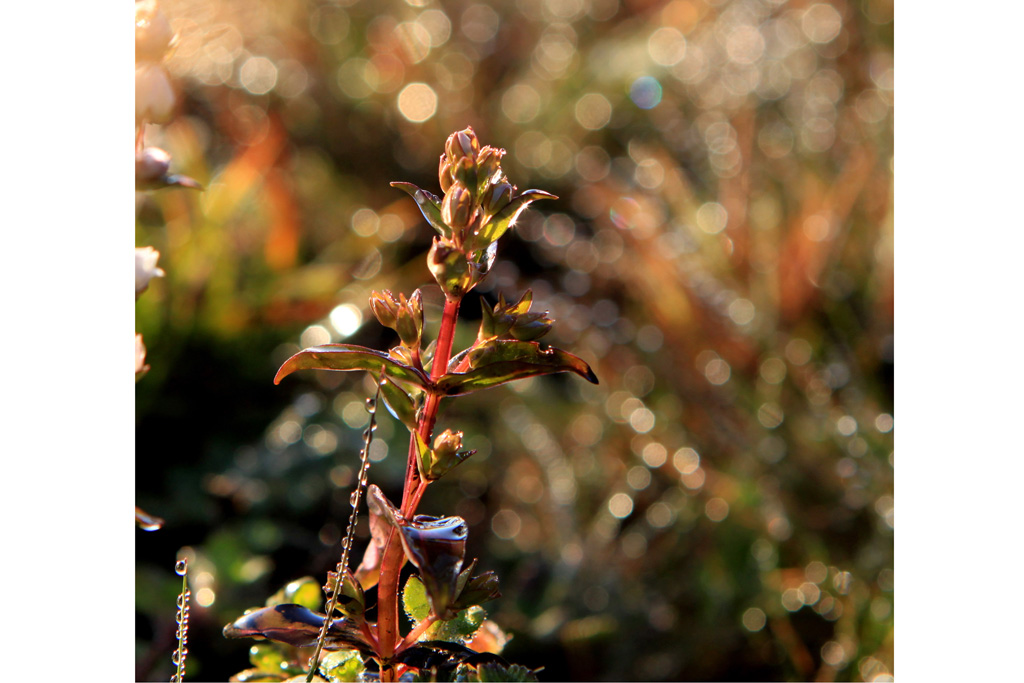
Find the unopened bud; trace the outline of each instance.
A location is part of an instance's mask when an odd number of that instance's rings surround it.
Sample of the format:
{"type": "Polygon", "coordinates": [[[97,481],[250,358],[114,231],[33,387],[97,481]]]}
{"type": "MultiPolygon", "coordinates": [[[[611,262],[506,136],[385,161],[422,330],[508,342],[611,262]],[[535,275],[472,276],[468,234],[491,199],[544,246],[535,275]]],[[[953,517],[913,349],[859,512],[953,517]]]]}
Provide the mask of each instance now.
{"type": "Polygon", "coordinates": [[[471,126],[450,135],[446,143],[446,153],[449,159],[454,160],[464,157],[469,157],[475,161],[477,154],[480,150],[480,145],[476,135],[471,126]]]}
{"type": "Polygon", "coordinates": [[[369,301],[371,310],[380,323],[386,327],[394,329],[396,325],[397,317],[398,305],[392,293],[387,289],[382,292],[372,291],[369,301]]]}
{"type": "Polygon", "coordinates": [[[479,182],[482,188],[489,184],[499,183],[502,179],[501,160],[505,153],[505,149],[500,149],[489,146],[484,146],[477,158],[477,170],[479,182]]]}
{"type": "Polygon", "coordinates": [[[463,432],[448,429],[435,438],[434,449],[437,459],[443,462],[454,456],[462,447],[463,437],[463,432]]]}
{"type": "Polygon", "coordinates": [[[175,97],[169,76],[164,68],[157,64],[146,63],[136,67],[135,74],[135,115],[137,123],[142,122],[161,124],[169,122],[173,115],[175,104],[175,97]]]}
{"type": "Polygon", "coordinates": [[[455,233],[459,233],[470,224],[474,208],[472,195],[463,185],[456,183],[447,191],[442,204],[442,219],[455,233]]]}
{"type": "Polygon", "coordinates": [[[453,183],[453,176],[451,170],[451,165],[452,163],[444,153],[440,157],[439,168],[438,172],[440,184],[442,191],[446,193],[453,183]]]}
{"type": "Polygon", "coordinates": [[[485,217],[489,218],[497,213],[511,202],[513,191],[512,187],[507,181],[499,184],[491,186],[486,192],[482,200],[482,206],[485,217]]]}
{"type": "Polygon", "coordinates": [[[471,288],[473,281],[465,255],[446,240],[440,237],[435,237],[427,260],[429,269],[448,299],[454,299],[461,298],[471,288]]]}

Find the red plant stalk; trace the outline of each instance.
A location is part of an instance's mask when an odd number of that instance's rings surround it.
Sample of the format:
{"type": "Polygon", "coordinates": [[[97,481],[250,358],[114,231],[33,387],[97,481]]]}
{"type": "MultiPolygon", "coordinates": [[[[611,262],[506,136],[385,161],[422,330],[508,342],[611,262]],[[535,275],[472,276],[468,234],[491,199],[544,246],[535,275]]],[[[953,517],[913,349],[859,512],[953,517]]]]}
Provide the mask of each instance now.
{"type": "MultiPolygon", "coordinates": [[[[396,536],[398,531],[392,529],[385,544],[382,560],[378,588],[378,654],[384,664],[394,656],[396,648],[403,640],[398,630],[398,584],[405,557],[401,542],[396,536]]],[[[436,382],[446,371],[450,359],[461,299],[446,299],[431,371],[431,381],[436,382]]],[[[414,516],[421,498],[429,482],[419,478],[418,451],[414,434],[411,436],[401,510],[402,516],[409,520],[414,516]]],[[[429,389],[422,415],[417,427],[417,432],[424,441],[429,444],[436,421],[441,398],[438,392],[429,389]]],[[[379,676],[381,681],[392,681],[396,672],[393,667],[384,665],[379,676]]]]}

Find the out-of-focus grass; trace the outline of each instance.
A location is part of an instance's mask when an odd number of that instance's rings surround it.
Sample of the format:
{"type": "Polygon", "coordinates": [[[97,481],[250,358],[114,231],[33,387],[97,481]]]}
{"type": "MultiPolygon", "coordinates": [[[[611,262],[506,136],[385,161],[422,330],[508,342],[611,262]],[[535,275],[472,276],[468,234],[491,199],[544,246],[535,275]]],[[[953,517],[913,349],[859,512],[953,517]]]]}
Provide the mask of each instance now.
{"type": "MultiPolygon", "coordinates": [[[[435,188],[437,157],[447,133],[473,124],[484,143],[508,148],[508,175],[520,186],[547,189],[562,198],[528,213],[503,247],[482,295],[516,297],[527,287],[558,322],[547,341],[585,357],[602,381],[597,387],[562,377],[537,379],[451,403],[439,425],[463,429],[478,454],[429,491],[423,512],[463,515],[472,526],[469,552],[501,577],[504,597],[487,608],[512,633],[509,661],[547,667],[541,678],[591,680],[883,680],[893,667],[892,168],[893,65],[891,4],[577,0],[502,2],[164,2],[160,5],[182,38],[168,66],[181,87],[183,109],[171,125],[147,131],[147,139],[172,151],[175,169],[205,184],[201,195],[170,189],[138,196],[137,243],[157,246],[166,275],[137,304],[137,329],[145,335],[152,371],[137,385],[137,502],[168,525],[137,537],[137,673],[148,680],[170,676],[177,551],[188,548],[193,589],[189,674],[198,679],[223,678],[247,666],[246,646],[221,639],[220,627],[291,579],[322,575],[336,559],[357,459],[367,385],[354,375],[323,373],[270,383],[278,364],[299,347],[339,339],[383,349],[395,342],[371,319],[365,297],[375,287],[407,292],[430,280],[423,259],[431,235],[410,200],[387,185],[393,179],[435,188]]],[[[405,429],[384,419],[370,478],[391,493],[401,485],[405,429]]],[[[428,320],[439,315],[440,293],[427,289],[428,320]]],[[[467,320],[457,343],[469,343],[475,324],[467,320]]],[[[462,308],[467,319],[479,316],[471,297],[462,308]]]]}

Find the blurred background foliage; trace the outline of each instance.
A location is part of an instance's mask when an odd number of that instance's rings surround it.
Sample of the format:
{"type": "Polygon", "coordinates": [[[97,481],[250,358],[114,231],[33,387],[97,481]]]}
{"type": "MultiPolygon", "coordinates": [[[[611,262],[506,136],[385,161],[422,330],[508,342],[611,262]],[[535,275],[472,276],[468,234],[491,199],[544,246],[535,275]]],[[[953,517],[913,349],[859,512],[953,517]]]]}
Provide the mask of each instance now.
{"type": "MultiPolygon", "coordinates": [[[[500,575],[504,597],[486,607],[514,637],[505,652],[509,661],[544,669],[541,680],[891,680],[893,665],[893,29],[891,1],[679,0],[343,0],[164,0],[159,4],[180,39],[167,67],[177,87],[177,116],[166,126],[149,126],[145,140],[172,153],[172,170],[196,178],[206,189],[137,193],[136,245],[157,247],[165,273],[135,305],[152,370],[136,387],[137,504],[168,521],[160,532],[136,532],[136,669],[139,680],[166,680],[171,673],[178,556],[188,556],[192,589],[189,678],[220,681],[248,666],[248,644],[223,640],[221,627],[296,577],[323,577],[339,555],[371,385],[351,373],[305,373],[272,385],[278,364],[303,346],[343,340],[385,350],[396,342],[369,314],[366,297],[373,288],[406,292],[431,281],[423,260],[432,234],[410,199],[387,184],[402,179],[437,192],[436,163],[447,134],[472,124],[483,143],[508,148],[505,166],[512,182],[559,195],[529,212],[503,241],[497,266],[480,293],[493,303],[499,292],[515,301],[527,287],[558,322],[545,341],[583,356],[602,380],[596,387],[568,376],[538,378],[449,403],[438,425],[462,430],[479,453],[429,490],[421,509],[426,514],[460,514],[471,524],[469,555],[500,575]]],[[[408,433],[385,416],[377,433],[370,477],[393,499],[399,498],[408,433]]],[[[470,343],[480,311],[470,296],[456,348],[470,343]]],[[[443,295],[427,286],[426,313],[436,327],[443,295]]],[[[355,553],[368,541],[364,518],[355,553]]]]}

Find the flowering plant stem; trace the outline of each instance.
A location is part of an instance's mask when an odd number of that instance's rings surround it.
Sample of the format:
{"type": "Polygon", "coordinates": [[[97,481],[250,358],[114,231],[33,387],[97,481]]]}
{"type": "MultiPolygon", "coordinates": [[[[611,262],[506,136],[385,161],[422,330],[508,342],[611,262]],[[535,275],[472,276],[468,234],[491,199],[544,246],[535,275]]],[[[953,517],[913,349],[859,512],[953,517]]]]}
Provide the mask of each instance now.
{"type": "MultiPolygon", "coordinates": [[[[403,642],[398,629],[398,586],[401,569],[405,561],[405,555],[396,529],[392,529],[388,536],[383,554],[378,591],[378,652],[385,662],[396,653],[396,647],[403,642]]],[[[435,382],[446,372],[454,340],[457,319],[462,297],[446,299],[431,371],[431,380],[435,382]]],[[[424,492],[429,482],[420,478],[417,459],[416,434],[411,434],[401,512],[406,519],[411,519],[414,515],[424,492]]],[[[436,422],[441,396],[437,390],[431,390],[427,395],[422,413],[417,425],[417,432],[425,443],[429,443],[436,422]]],[[[394,670],[386,665],[381,668],[381,681],[393,681],[394,670]]]]}

